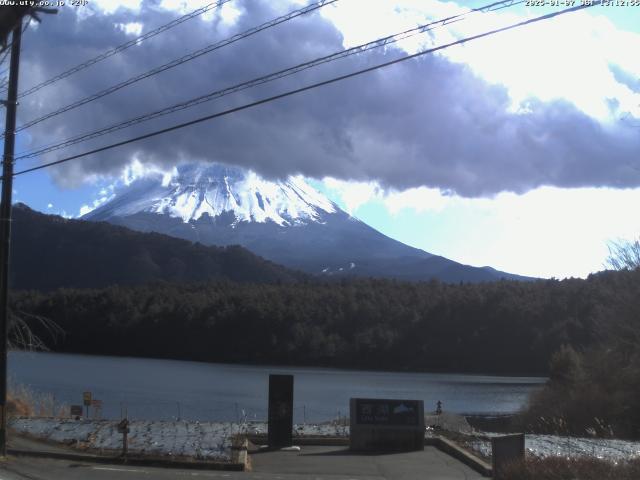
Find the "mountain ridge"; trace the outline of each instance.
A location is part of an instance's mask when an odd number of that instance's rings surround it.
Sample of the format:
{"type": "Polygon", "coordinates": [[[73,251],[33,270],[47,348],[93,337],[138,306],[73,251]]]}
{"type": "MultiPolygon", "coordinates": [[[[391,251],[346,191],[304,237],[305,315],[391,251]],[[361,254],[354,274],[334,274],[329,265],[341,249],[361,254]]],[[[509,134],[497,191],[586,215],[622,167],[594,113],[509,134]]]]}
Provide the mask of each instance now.
{"type": "Polygon", "coordinates": [[[28,289],[47,290],[64,287],[75,288],[100,288],[115,285],[136,285],[159,281],[192,283],[222,280],[257,283],[291,283],[309,278],[306,274],[288,269],[257,256],[243,247],[235,245],[223,247],[207,246],[157,233],[145,233],[104,222],[91,222],[40,213],[23,204],[16,204],[13,209],[12,236],[11,287],[15,289],[28,289]]]}

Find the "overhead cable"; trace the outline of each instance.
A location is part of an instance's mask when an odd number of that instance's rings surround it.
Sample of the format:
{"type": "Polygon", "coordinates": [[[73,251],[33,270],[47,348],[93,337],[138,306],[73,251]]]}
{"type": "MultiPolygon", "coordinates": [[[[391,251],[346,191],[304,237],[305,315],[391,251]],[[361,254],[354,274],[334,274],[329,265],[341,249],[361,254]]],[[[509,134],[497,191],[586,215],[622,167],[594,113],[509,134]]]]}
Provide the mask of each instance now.
{"type": "Polygon", "coordinates": [[[24,174],[61,164],[146,139],[231,114],[320,87],[335,83],[367,73],[441,50],[506,31],[554,18],[563,15],[599,5],[600,1],[596,0],[592,3],[587,3],[526,20],[461,39],[436,47],[405,56],[333,78],[262,99],[220,112],[201,117],[196,119],[108,145],[37,166],[25,169],[14,173],[15,176],[24,174]]]}
{"type": "MultiPolygon", "coordinates": [[[[220,1],[208,4],[176,19],[122,44],[106,51],[67,70],[53,77],[22,92],[17,96],[20,98],[31,94],[43,88],[59,81],[85,69],[125,50],[139,44],[144,41],[169,30],[191,19],[199,16],[213,9],[220,7],[232,0],[220,0],[220,1]]],[[[3,89],[0,93],[1,94],[7,89],[3,89]]]]}
{"type": "Polygon", "coordinates": [[[27,151],[18,155],[15,160],[35,157],[118,131],[125,128],[170,114],[235,93],[280,79],[320,65],[374,49],[383,47],[431,30],[435,28],[463,20],[468,14],[491,11],[517,4],[524,3],[525,0],[507,0],[495,2],[479,9],[475,9],[425,24],[363,44],[306,62],[219,90],[214,91],[158,110],[123,121],[101,129],[76,136],[55,144],[52,144],[27,151]]]}
{"type": "Polygon", "coordinates": [[[339,0],[320,0],[302,8],[288,13],[228,38],[212,44],[148,71],[135,76],[82,99],[67,105],[33,120],[27,122],[16,129],[16,133],[32,126],[59,115],[106,96],[140,81],[190,61],[243,39],[302,15],[309,13],[329,4],[337,2],[339,0]]]}

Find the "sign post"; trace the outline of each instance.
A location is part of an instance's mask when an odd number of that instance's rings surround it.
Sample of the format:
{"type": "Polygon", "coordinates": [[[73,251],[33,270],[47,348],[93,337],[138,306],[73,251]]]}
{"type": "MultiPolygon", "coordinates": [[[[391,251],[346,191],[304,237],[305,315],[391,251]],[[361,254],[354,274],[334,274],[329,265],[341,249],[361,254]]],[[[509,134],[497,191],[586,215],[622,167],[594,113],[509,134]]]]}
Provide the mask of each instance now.
{"type": "Polygon", "coordinates": [[[128,419],[124,418],[117,426],[118,432],[123,434],[123,445],[122,456],[126,459],[128,447],[128,434],[130,430],[129,425],[128,419]]]}
{"type": "Polygon", "coordinates": [[[83,393],[83,403],[86,409],[86,418],[89,418],[89,406],[91,405],[92,399],[92,394],[90,391],[86,391],[84,392],[83,393]]]}
{"type": "Polygon", "coordinates": [[[270,448],[275,448],[290,447],[292,443],[293,417],[293,391],[294,379],[293,375],[269,375],[269,394],[268,417],[268,443],[270,448]]]}

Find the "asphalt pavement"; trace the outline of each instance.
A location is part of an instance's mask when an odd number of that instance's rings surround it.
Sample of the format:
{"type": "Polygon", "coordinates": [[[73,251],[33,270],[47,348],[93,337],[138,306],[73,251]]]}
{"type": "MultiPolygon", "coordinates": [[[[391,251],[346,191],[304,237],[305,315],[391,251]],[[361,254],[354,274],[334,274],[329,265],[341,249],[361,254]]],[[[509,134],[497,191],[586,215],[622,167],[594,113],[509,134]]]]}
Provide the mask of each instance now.
{"type": "Polygon", "coordinates": [[[300,452],[268,451],[251,453],[251,472],[245,472],[188,470],[116,465],[93,464],[86,462],[27,457],[11,457],[0,466],[0,480],[102,480],[179,479],[183,478],[227,480],[240,479],[287,480],[291,479],[312,480],[384,480],[388,479],[407,480],[411,479],[434,480],[466,480],[484,478],[460,462],[432,447],[425,447],[424,452],[417,452],[393,454],[353,454],[344,447],[304,446],[300,452]]]}

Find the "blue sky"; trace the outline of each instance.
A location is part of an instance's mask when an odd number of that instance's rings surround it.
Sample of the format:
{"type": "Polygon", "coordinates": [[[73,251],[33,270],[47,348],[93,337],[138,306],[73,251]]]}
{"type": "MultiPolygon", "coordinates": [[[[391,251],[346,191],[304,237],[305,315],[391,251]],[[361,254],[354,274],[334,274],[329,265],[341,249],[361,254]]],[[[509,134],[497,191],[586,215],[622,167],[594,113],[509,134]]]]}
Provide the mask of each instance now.
{"type": "MultiPolygon", "coordinates": [[[[578,179],[562,177],[561,165],[558,175],[528,183],[526,178],[492,182],[501,173],[487,166],[485,182],[474,182],[483,171],[465,170],[450,184],[426,175],[423,179],[395,181],[393,169],[370,172],[353,170],[303,171],[311,183],[350,213],[388,235],[410,245],[471,265],[489,265],[508,272],[544,277],[584,276],[603,268],[608,241],[640,235],[640,217],[629,213],[640,201],[640,191],[634,178],[617,186],[615,179],[587,175],[578,179]],[[467,187],[466,177],[483,188],[467,187]]],[[[506,112],[524,117],[538,104],[550,105],[561,100],[607,132],[624,140],[640,133],[640,88],[640,60],[640,7],[595,7],[584,12],[568,15],[566,19],[496,36],[464,47],[449,49],[440,54],[443,59],[472,73],[487,88],[498,88],[507,101],[506,112]]],[[[125,152],[121,167],[107,171],[103,168],[62,174],[43,170],[16,178],[14,200],[23,202],[38,210],[74,216],[108,199],[124,174],[132,175],[126,166],[138,158],[125,152]]],[[[346,48],[424,22],[424,18],[441,18],[466,7],[478,7],[486,2],[444,2],[416,0],[367,2],[366,21],[353,21],[362,10],[362,2],[342,0],[335,7],[322,10],[322,17],[342,34],[342,46],[346,48]]],[[[430,41],[409,40],[400,45],[409,53],[504,24],[552,11],[552,7],[541,9],[518,6],[434,31],[430,41]]],[[[127,2],[98,1],[93,7],[96,15],[137,14],[141,3],[131,0],[127,2]]],[[[202,2],[175,2],[164,0],[161,5],[173,16],[199,6],[202,2]]],[[[225,11],[223,25],[231,31],[243,12],[231,3],[225,11]]],[[[148,28],[143,17],[120,28],[129,39],[148,28]]],[[[18,135],[18,152],[32,146],[33,138],[26,133],[18,135]]],[[[553,137],[555,131],[551,124],[540,136],[553,137]]],[[[402,162],[400,157],[388,156],[387,163],[402,162]]],[[[24,108],[36,111],[43,106],[27,104],[24,108]]],[[[32,84],[24,75],[20,82],[26,87],[32,84]]],[[[496,156],[506,147],[495,144],[496,156]]],[[[637,166],[631,165],[628,171],[631,177],[637,166]]],[[[30,45],[26,39],[27,63],[30,45]]],[[[172,160],[163,159],[165,169],[172,160]]],[[[585,130],[585,144],[590,134],[585,130]]]]}

